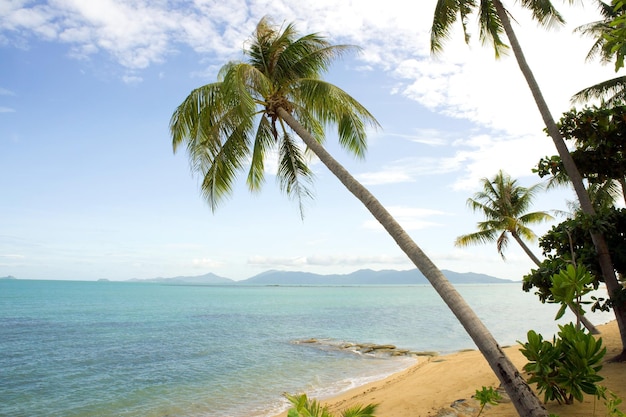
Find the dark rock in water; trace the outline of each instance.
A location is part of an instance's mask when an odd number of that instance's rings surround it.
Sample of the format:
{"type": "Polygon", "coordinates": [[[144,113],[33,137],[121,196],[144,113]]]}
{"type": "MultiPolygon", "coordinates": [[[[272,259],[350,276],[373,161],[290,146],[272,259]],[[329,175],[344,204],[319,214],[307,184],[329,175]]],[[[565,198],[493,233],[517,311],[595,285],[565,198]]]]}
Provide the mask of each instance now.
{"type": "MultiPolygon", "coordinates": [[[[356,354],[377,357],[393,357],[408,356],[410,357],[423,356],[424,352],[414,352],[407,349],[398,349],[395,345],[387,344],[360,343],[344,342],[327,339],[322,339],[310,338],[294,341],[293,344],[304,344],[313,346],[323,350],[334,350],[351,352],[356,354]]],[[[427,356],[433,356],[437,353],[429,352],[427,356]]]]}

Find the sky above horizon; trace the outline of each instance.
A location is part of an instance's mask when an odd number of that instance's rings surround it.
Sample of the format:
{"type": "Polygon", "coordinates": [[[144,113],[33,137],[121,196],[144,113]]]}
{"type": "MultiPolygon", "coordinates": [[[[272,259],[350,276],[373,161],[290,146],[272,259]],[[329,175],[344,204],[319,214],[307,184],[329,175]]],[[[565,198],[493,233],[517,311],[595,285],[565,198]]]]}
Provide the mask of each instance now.
{"type": "MultiPolygon", "coordinates": [[[[212,273],[239,281],[270,269],[308,271],[322,274],[349,273],[359,269],[411,269],[413,265],[359,202],[318,162],[313,161],[315,199],[307,203],[303,220],[296,203],[280,193],[273,171],[268,171],[262,193],[250,194],[242,180],[214,214],[200,195],[198,178],[192,174],[184,149],[173,155],[168,126],[171,114],[193,88],[215,81],[218,68],[230,60],[242,59],[242,48],[262,16],[269,15],[276,23],[294,22],[300,33],[320,32],[334,42],[358,45],[362,51],[337,61],[324,78],[350,93],[374,114],[382,128],[369,133],[369,149],[365,160],[356,160],[337,146],[336,135],[329,131],[326,148],[383,203],[439,268],[462,272],[475,272],[519,281],[534,265],[512,241],[503,261],[493,245],[456,248],[455,237],[472,232],[482,217],[468,209],[466,200],[479,190],[481,178],[494,176],[501,168],[526,187],[541,181],[531,170],[542,156],[557,154],[553,144],[543,132],[542,120],[512,54],[496,61],[492,47],[480,45],[475,15],[470,20],[471,43],[466,46],[458,29],[448,41],[443,54],[433,58],[429,51],[429,33],[436,0],[428,0],[410,10],[402,0],[345,2],[321,0],[307,4],[294,0],[257,1],[169,0],[51,0],[47,1],[9,0],[0,4],[0,219],[0,275],[27,279],[118,280],[212,273]]],[[[584,61],[593,40],[571,33],[575,27],[599,19],[595,7],[555,3],[569,24],[548,30],[537,26],[517,3],[506,2],[516,20],[513,26],[555,119],[571,108],[570,96],[584,87],[614,77],[613,67],[584,61]]],[[[540,193],[532,210],[564,210],[575,195],[567,189],[540,193]]],[[[541,236],[555,222],[532,227],[541,236]]],[[[530,246],[540,256],[537,243],[530,246]]]]}

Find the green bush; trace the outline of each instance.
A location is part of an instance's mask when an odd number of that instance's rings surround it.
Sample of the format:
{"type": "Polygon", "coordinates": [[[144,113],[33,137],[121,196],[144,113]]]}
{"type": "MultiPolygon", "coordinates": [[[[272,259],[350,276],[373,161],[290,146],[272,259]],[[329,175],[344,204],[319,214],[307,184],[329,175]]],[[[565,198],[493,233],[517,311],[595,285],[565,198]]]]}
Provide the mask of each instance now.
{"type": "Polygon", "coordinates": [[[558,337],[554,337],[552,342],[543,339],[541,335],[530,329],[527,335],[528,339],[526,343],[519,342],[522,346],[521,352],[529,361],[523,368],[530,376],[528,380],[530,384],[536,383],[539,394],[544,393],[544,402],[556,401],[560,404],[572,404],[575,400],[583,402],[583,394],[598,395],[597,383],[604,379],[598,373],[602,367],[601,361],[606,352],[606,348],[602,347],[602,338],[596,339],[590,334],[570,323],[559,327],[558,337]]]}

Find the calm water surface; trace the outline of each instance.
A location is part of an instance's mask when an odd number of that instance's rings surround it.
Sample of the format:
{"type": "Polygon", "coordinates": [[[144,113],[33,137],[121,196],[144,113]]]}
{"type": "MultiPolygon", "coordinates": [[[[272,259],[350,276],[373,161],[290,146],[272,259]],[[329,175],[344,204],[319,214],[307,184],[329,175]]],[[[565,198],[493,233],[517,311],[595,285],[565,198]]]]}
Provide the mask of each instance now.
{"type": "MultiPolygon", "coordinates": [[[[281,394],[307,391],[310,395],[329,395],[400,370],[413,363],[411,359],[372,358],[330,349],[321,349],[294,341],[313,338],[341,341],[389,344],[416,351],[435,351],[447,353],[475,346],[431,286],[267,287],[243,286],[175,286],[143,283],[0,280],[0,416],[14,417],[51,416],[67,417],[100,416],[203,416],[259,417],[273,415],[286,407],[281,394]]],[[[540,304],[535,296],[523,292],[520,284],[456,286],[502,346],[517,343],[531,328],[550,336],[558,329],[553,320],[557,307],[540,304]]],[[[608,321],[611,315],[590,316],[596,324],[608,321]]]]}

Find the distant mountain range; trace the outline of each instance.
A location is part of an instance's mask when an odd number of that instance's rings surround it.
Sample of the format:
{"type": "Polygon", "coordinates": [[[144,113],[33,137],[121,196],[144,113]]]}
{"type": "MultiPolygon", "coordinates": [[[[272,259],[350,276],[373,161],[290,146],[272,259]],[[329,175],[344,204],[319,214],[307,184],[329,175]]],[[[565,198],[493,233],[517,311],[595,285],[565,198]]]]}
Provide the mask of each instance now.
{"type": "MultiPolygon", "coordinates": [[[[326,275],[304,272],[270,270],[244,280],[237,281],[210,273],[199,276],[180,276],[168,278],[161,277],[150,279],[133,279],[128,281],[139,282],[156,282],[172,284],[203,285],[328,285],[412,285],[429,283],[422,273],[418,269],[406,270],[385,270],[377,271],[365,269],[348,274],[336,274],[326,275]]],[[[510,283],[514,281],[477,273],[460,273],[447,270],[441,270],[451,283],[463,284],[486,283],[510,283]]]]}

